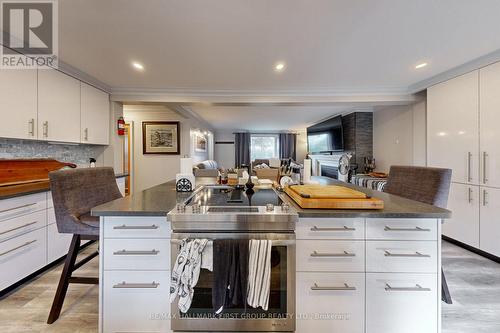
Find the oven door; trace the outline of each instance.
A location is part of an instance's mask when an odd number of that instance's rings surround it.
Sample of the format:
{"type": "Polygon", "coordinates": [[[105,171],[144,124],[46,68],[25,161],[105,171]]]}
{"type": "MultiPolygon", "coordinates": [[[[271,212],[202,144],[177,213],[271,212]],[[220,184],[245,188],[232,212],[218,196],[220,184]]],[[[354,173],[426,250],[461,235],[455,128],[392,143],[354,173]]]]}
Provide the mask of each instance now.
{"type": "MultiPolygon", "coordinates": [[[[227,331],[232,332],[291,332],[295,331],[295,233],[271,233],[267,234],[259,233],[200,233],[194,234],[172,233],[172,269],[179,252],[180,240],[187,238],[204,238],[212,240],[219,239],[267,239],[272,240],[271,272],[271,282],[268,312],[260,308],[255,309],[247,305],[246,310],[244,305],[224,309],[221,314],[216,315],[212,305],[212,289],[213,273],[202,268],[197,285],[194,289],[194,294],[191,306],[187,313],[181,313],[177,306],[177,298],[171,306],[171,325],[173,331],[193,331],[208,332],[212,331],[219,332],[227,331]]],[[[214,253],[214,257],[218,254],[214,253]]]]}

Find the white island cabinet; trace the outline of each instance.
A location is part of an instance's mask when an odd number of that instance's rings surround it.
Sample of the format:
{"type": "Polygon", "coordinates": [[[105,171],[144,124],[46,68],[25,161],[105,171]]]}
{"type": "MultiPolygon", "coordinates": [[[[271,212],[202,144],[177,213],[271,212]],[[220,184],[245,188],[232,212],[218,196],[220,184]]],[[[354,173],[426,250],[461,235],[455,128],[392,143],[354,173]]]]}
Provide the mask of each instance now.
{"type": "MultiPolygon", "coordinates": [[[[441,220],[436,218],[419,219],[415,218],[343,218],[315,217],[299,219],[296,229],[296,327],[298,333],[327,333],[334,332],[367,333],[417,332],[440,333],[441,258],[440,251],[441,220]]],[[[171,234],[170,224],[164,216],[101,216],[100,258],[100,333],[127,332],[170,332],[169,282],[171,262],[169,249],[171,234]]]]}

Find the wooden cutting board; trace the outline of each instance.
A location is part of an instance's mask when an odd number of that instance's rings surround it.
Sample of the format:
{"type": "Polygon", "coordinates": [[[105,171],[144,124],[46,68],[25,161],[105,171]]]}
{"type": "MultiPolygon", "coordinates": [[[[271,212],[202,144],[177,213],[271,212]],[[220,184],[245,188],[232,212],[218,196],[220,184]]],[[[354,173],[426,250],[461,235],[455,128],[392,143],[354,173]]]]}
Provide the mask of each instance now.
{"type": "MultiPolygon", "coordinates": [[[[344,188],[342,189],[316,189],[318,192],[312,193],[314,189],[309,187],[307,192],[299,187],[298,189],[293,189],[299,186],[285,187],[285,192],[303,209],[384,209],[384,204],[383,200],[377,198],[369,197],[364,193],[340,186],[334,186],[344,188]],[[299,194],[301,190],[303,195],[299,194]],[[359,193],[362,193],[362,197],[359,193]],[[345,189],[350,191],[343,190],[345,189]]],[[[313,185],[311,186],[331,187],[329,186],[313,185]]]]}
{"type": "Polygon", "coordinates": [[[52,159],[28,159],[6,160],[0,160],[0,186],[6,186],[17,185],[40,182],[48,181],[48,173],[55,170],[58,170],[64,167],[76,168],[76,165],[71,163],[65,163],[52,159]]]}
{"type": "Polygon", "coordinates": [[[365,193],[358,191],[352,189],[344,186],[332,185],[293,185],[289,188],[294,191],[302,197],[304,198],[317,199],[364,199],[368,196],[365,193]]]}

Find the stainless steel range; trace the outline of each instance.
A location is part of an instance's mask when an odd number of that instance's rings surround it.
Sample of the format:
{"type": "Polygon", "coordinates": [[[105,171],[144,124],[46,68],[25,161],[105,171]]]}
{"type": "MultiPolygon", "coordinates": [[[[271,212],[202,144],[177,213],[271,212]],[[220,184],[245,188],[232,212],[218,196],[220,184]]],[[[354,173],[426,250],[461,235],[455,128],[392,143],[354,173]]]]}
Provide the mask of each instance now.
{"type": "Polygon", "coordinates": [[[188,313],[180,313],[176,303],[172,303],[172,330],[179,331],[220,332],[224,331],[239,332],[251,331],[256,332],[295,332],[295,225],[298,220],[298,213],[286,203],[281,195],[272,189],[257,189],[249,192],[242,189],[237,189],[227,186],[206,186],[199,189],[185,202],[179,205],[167,215],[172,224],[172,263],[175,263],[179,250],[180,240],[187,238],[228,239],[265,239],[272,240],[271,265],[271,285],[269,299],[269,308],[266,312],[260,308],[256,309],[246,306],[238,306],[225,309],[222,314],[214,315],[212,304],[212,289],[213,273],[207,270],[202,270],[194,294],[193,301],[188,313]]]}

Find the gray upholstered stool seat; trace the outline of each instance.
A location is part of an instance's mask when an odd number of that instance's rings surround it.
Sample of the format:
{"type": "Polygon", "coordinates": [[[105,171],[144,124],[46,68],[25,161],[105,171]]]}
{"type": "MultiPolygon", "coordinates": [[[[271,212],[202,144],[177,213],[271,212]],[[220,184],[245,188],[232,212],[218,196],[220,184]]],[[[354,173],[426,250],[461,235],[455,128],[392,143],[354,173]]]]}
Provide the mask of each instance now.
{"type": "MultiPolygon", "coordinates": [[[[446,208],[449,194],[452,170],[450,169],[409,166],[391,166],[387,183],[385,187],[384,192],[393,194],[417,201],[443,208],[446,208]]],[[[451,297],[443,270],[442,271],[442,300],[449,304],[453,303],[451,297]]]]}
{"type": "Polygon", "coordinates": [[[75,263],[82,239],[95,240],[99,239],[99,219],[90,215],[91,208],[122,197],[117,185],[113,168],[91,168],[87,169],[61,170],[49,173],[49,177],[57,225],[59,233],[71,233],[73,237],[61,277],[48,320],[49,325],[59,318],[69,282],[94,284],[99,282],[97,278],[79,277],[73,277],[71,273],[98,255],[97,251],[79,262],[75,263]]]}

